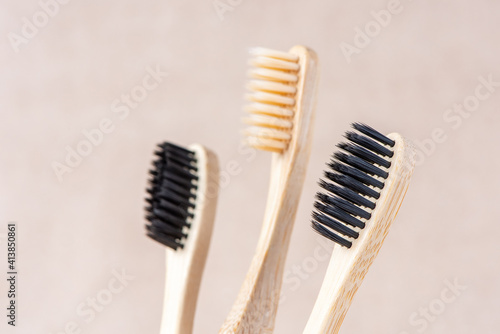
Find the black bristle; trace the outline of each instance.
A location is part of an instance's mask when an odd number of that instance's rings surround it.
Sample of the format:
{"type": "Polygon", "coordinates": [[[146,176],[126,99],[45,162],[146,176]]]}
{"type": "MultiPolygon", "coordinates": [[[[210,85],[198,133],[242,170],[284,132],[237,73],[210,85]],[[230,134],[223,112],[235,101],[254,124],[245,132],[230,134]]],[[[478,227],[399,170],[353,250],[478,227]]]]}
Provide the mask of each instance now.
{"type": "Polygon", "coordinates": [[[161,176],[163,180],[167,180],[172,182],[186,189],[187,190],[191,190],[192,189],[196,190],[196,185],[194,185],[191,179],[185,178],[180,178],[173,174],[168,172],[169,171],[163,171],[161,176]]]}
{"type": "Polygon", "coordinates": [[[315,210],[312,215],[312,226],[315,231],[329,239],[345,247],[350,248],[354,239],[358,238],[359,234],[371,217],[371,210],[375,209],[377,200],[380,196],[380,192],[383,188],[385,179],[389,176],[388,168],[390,168],[395,142],[367,125],[360,123],[353,123],[352,127],[361,133],[350,131],[346,133],[345,138],[349,141],[336,145],[343,151],[333,153],[333,160],[327,164],[330,169],[324,172],[325,178],[330,182],[320,179],[319,185],[328,192],[320,192],[315,195],[317,200],[314,204],[315,210]]]}
{"type": "Polygon", "coordinates": [[[390,149],[371,139],[362,135],[358,134],[354,132],[346,132],[345,137],[349,140],[353,142],[374,152],[383,156],[392,157],[393,153],[390,149]]]}
{"type": "Polygon", "coordinates": [[[190,222],[193,217],[192,211],[196,197],[195,192],[197,188],[195,181],[198,180],[196,164],[197,160],[194,152],[167,142],[160,144],[154,153],[155,159],[152,164],[154,168],[149,171],[151,177],[148,181],[149,186],[146,190],[149,195],[145,200],[147,204],[146,211],[146,217],[148,221],[146,225],[147,235],[162,244],[175,250],[184,246],[184,241],[187,236],[186,232],[190,226],[190,222]]]}
{"type": "Polygon", "coordinates": [[[333,205],[355,216],[366,219],[371,219],[371,214],[360,207],[355,205],[352,203],[342,198],[329,196],[319,192],[316,194],[316,198],[322,202],[329,205],[333,205]]]}
{"type": "Polygon", "coordinates": [[[375,203],[365,197],[360,195],[354,191],[344,187],[331,183],[325,182],[324,180],[320,180],[319,185],[324,189],[328,191],[333,194],[337,195],[359,206],[362,206],[371,209],[375,209],[375,203]]]}
{"type": "Polygon", "coordinates": [[[165,168],[164,172],[170,173],[180,178],[191,180],[196,180],[197,176],[193,174],[193,170],[190,165],[180,164],[166,157],[166,161],[167,159],[169,161],[164,168],[165,168]]]}
{"type": "Polygon", "coordinates": [[[395,143],[395,142],[386,136],[367,125],[362,123],[354,123],[353,122],[352,127],[362,133],[380,142],[391,147],[394,147],[395,143]]]}
{"type": "Polygon", "coordinates": [[[186,156],[187,157],[189,157],[194,158],[195,154],[191,151],[187,149],[169,142],[165,142],[158,145],[161,148],[166,152],[177,152],[186,156]]]}
{"type": "Polygon", "coordinates": [[[161,183],[161,187],[166,188],[170,190],[174,193],[178,194],[185,198],[195,196],[195,194],[191,192],[191,188],[196,189],[197,187],[194,185],[190,188],[188,188],[181,186],[174,182],[170,180],[165,178],[166,179],[161,180],[160,185],[161,183]]]}
{"type": "Polygon", "coordinates": [[[177,210],[177,207],[184,209],[188,207],[194,207],[194,203],[189,201],[191,195],[181,195],[177,193],[173,190],[166,187],[171,186],[171,183],[165,183],[165,187],[160,187],[154,194],[159,197],[166,202],[165,205],[166,207],[171,206],[175,206],[171,210],[177,210]]]}
{"type": "Polygon", "coordinates": [[[370,151],[357,145],[349,143],[339,143],[337,146],[345,151],[350,153],[371,163],[373,163],[386,168],[390,167],[391,163],[378,155],[373,153],[370,151]]]}
{"type": "Polygon", "coordinates": [[[370,175],[378,176],[383,178],[387,178],[387,173],[380,168],[361,158],[343,153],[344,152],[336,152],[333,157],[342,162],[355,168],[370,175]]]}
{"type": "Polygon", "coordinates": [[[335,229],[340,233],[345,236],[347,236],[356,239],[359,237],[359,233],[351,229],[343,224],[338,222],[337,220],[333,219],[327,215],[323,214],[324,213],[313,212],[312,215],[313,219],[318,222],[331,228],[335,229]]]}
{"type": "Polygon", "coordinates": [[[178,165],[189,166],[191,170],[197,171],[197,168],[193,165],[193,161],[192,159],[188,159],[184,157],[181,157],[176,154],[168,154],[166,155],[168,158],[172,163],[176,163],[178,165]]]}
{"type": "Polygon", "coordinates": [[[347,224],[355,227],[363,229],[365,225],[362,221],[356,218],[344,211],[335,206],[327,206],[317,201],[314,205],[317,210],[329,216],[342,221],[347,224]]]}
{"type": "Polygon", "coordinates": [[[341,237],[337,234],[333,232],[330,229],[326,228],[321,224],[313,220],[312,223],[312,228],[321,235],[347,248],[351,248],[352,244],[353,243],[341,237]]]}
{"type": "Polygon", "coordinates": [[[348,175],[365,184],[382,189],[384,185],[382,182],[367,174],[353,167],[345,165],[335,161],[331,161],[328,165],[330,168],[343,174],[348,175]]]}
{"type": "Polygon", "coordinates": [[[335,182],[354,191],[359,193],[359,194],[377,199],[379,198],[379,194],[376,190],[371,188],[367,186],[355,179],[347,175],[329,172],[325,172],[325,176],[330,180],[335,182]]]}

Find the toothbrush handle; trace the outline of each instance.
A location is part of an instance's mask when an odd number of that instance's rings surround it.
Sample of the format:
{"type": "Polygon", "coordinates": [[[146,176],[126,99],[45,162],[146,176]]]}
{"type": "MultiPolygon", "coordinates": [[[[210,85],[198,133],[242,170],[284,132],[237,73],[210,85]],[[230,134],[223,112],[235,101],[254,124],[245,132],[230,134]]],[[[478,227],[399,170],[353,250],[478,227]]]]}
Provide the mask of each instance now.
{"type": "Polygon", "coordinates": [[[279,303],[283,272],[292,229],[301,190],[286,192],[285,198],[281,198],[281,203],[267,203],[274,209],[265,220],[257,251],[253,258],[247,275],[232,309],[219,333],[223,334],[242,333],[272,333],[274,326],[275,317],[279,303]]]}

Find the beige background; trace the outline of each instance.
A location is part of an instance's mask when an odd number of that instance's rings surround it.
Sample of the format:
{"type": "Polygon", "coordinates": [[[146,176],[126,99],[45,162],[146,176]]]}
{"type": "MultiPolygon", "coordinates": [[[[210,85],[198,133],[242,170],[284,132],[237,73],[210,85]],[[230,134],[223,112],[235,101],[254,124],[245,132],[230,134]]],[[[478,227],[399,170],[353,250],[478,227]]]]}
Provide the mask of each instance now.
{"type": "MultiPolygon", "coordinates": [[[[19,233],[19,308],[17,329],[7,328],[2,312],[1,333],[60,333],[68,322],[76,322],[84,333],[159,333],[164,275],[164,249],[144,236],[143,203],[146,174],[154,144],[165,139],[184,145],[199,141],[218,152],[224,170],[228,161],[236,160],[242,168],[221,192],[220,203],[196,319],[195,333],[215,333],[229,310],[245,274],[257,240],[266,198],[270,154],[261,151],[250,161],[238,152],[248,47],[262,46],[285,50],[296,44],[305,44],[316,50],[321,60],[321,79],[313,150],[287,262],[288,279],[283,286],[285,298],[278,315],[276,333],[301,333],[313,305],[329,260],[314,261],[314,251],[321,243],[308,224],[318,177],[331,153],[351,121],[363,121],[385,133],[396,131],[418,141],[428,140],[435,128],[441,128],[447,138],[422,160],[397,220],[383,248],[356,297],[343,326],[342,333],[414,334],[420,327],[410,325],[409,316],[439,298],[447,280],[457,280],[468,288],[426,327],[425,333],[498,333],[500,312],[498,195],[500,159],[498,155],[500,87],[455,129],[442,118],[448,108],[474,94],[480,76],[500,81],[500,3],[496,1],[469,1],[401,0],[402,11],[348,63],[340,48],[342,42],[353,44],[355,29],[372,21],[371,11],[387,8],[389,1],[297,1],[233,0],[234,7],[220,19],[211,1],[73,1],[59,7],[59,12],[15,53],[8,38],[9,33],[21,34],[24,16],[30,18],[42,8],[37,1],[1,0],[0,35],[0,104],[1,116],[0,232],[5,239],[6,222],[17,221],[19,233]],[[59,182],[50,164],[64,161],[67,146],[74,148],[85,138],[81,131],[95,129],[103,118],[109,118],[115,127],[81,164],[59,182]],[[76,313],[77,306],[106,287],[114,269],[123,269],[135,278],[90,323],[76,313]],[[112,102],[142,82],[148,66],[170,73],[123,121],[111,108],[112,102]],[[309,265],[312,272],[297,286],[293,267],[309,265]]],[[[0,274],[0,302],[4,310],[6,299],[4,274],[0,274]]],[[[5,263],[5,240],[1,241],[1,262],[5,263]]]]}

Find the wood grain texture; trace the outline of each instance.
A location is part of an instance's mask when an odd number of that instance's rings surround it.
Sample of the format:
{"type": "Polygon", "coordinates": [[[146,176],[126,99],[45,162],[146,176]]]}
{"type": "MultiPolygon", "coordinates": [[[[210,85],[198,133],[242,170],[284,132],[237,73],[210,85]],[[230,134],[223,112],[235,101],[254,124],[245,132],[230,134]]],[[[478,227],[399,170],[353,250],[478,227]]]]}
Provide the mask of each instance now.
{"type": "Polygon", "coordinates": [[[280,295],[284,265],[308,162],[310,154],[313,126],[317,83],[318,79],[317,58],[314,52],[302,46],[296,46],[289,51],[298,55],[301,67],[299,73],[298,91],[294,121],[293,135],[287,150],[283,153],[273,153],[273,159],[271,169],[271,178],[264,220],[256,251],[251,263],[248,273],[235,302],[219,333],[257,334],[262,333],[272,333],[280,295]]]}
{"type": "Polygon", "coordinates": [[[332,254],[331,260],[315,305],[304,331],[307,334],[328,334],[338,333],[354,297],[365,276],[378,253],[389,231],[390,226],[395,218],[406,193],[414,167],[415,157],[415,152],[410,143],[398,134],[387,135],[396,142],[388,179],[386,181],[380,197],[370,219],[364,229],[360,231],[360,237],[353,242],[353,246],[349,249],[336,245],[332,254]]]}
{"type": "Polygon", "coordinates": [[[166,277],[163,314],[161,330],[161,334],[190,334],[192,331],[199,289],[211,238],[218,196],[219,184],[219,166],[217,157],[214,153],[200,145],[194,144],[189,148],[196,153],[198,164],[198,173],[199,177],[194,217],[183,249],[173,250],[167,247],[166,254],[166,277]]]}

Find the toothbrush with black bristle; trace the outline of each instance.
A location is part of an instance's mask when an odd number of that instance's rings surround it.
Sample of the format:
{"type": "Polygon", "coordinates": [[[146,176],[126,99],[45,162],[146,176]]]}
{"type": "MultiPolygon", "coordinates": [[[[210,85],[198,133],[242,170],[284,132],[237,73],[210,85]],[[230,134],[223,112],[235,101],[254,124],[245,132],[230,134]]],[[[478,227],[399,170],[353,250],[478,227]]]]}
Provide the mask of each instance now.
{"type": "Polygon", "coordinates": [[[349,131],[344,135],[348,141],[336,145],[340,150],[333,155],[324,174],[324,180],[320,180],[319,185],[324,191],[316,193],[315,209],[312,214],[312,227],[319,234],[338,244],[333,251],[330,263],[314,307],[304,331],[307,334],[327,334],[338,333],[353,298],[380,249],[397,214],[406,193],[414,168],[415,152],[410,143],[399,134],[393,133],[386,136],[365,124],[355,123],[351,125],[356,131],[349,131]]]}
{"type": "Polygon", "coordinates": [[[146,228],[148,236],[166,246],[166,279],[161,334],[191,334],[199,289],[211,238],[218,194],[219,167],[217,156],[205,147],[195,144],[185,148],[165,142],[158,145],[149,182],[146,212],[146,228]]]}

